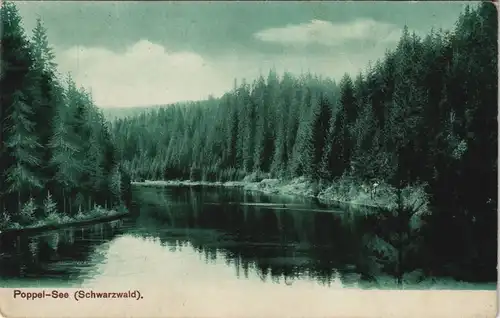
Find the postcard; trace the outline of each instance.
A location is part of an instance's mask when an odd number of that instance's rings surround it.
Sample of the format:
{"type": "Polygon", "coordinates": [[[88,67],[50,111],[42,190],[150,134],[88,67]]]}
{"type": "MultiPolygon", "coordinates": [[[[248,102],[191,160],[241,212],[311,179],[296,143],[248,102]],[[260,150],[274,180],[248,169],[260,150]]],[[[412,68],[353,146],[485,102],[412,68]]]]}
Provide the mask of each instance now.
{"type": "Polygon", "coordinates": [[[198,1],[5,1],[1,2],[0,157],[0,313],[5,317],[472,317],[494,317],[497,313],[498,137],[498,23],[496,2],[198,1]]]}

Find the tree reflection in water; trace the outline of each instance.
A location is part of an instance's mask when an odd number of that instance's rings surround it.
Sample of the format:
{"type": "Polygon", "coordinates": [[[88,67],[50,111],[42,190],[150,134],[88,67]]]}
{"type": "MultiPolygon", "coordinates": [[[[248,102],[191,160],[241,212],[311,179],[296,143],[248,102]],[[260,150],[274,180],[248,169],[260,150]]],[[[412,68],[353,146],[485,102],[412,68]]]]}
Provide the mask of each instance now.
{"type": "MultiPolygon", "coordinates": [[[[363,288],[407,288],[421,281],[430,280],[437,267],[447,265],[429,261],[434,256],[422,238],[423,234],[410,228],[409,215],[400,213],[398,217],[391,216],[394,211],[379,211],[358,207],[327,206],[308,199],[265,195],[233,189],[195,188],[135,188],[132,209],[132,217],[122,220],[51,232],[31,237],[0,237],[0,280],[21,279],[32,285],[40,278],[49,279],[52,285],[77,285],[97,272],[96,264],[104,263],[109,255],[109,246],[117,237],[125,235],[149,241],[171,252],[181,251],[185,248],[192,249],[208,264],[217,262],[232,266],[236,277],[247,280],[251,272],[257,273],[262,281],[280,283],[291,286],[300,279],[314,280],[323,285],[363,288]]],[[[126,254],[122,261],[126,264],[126,254]]]]}

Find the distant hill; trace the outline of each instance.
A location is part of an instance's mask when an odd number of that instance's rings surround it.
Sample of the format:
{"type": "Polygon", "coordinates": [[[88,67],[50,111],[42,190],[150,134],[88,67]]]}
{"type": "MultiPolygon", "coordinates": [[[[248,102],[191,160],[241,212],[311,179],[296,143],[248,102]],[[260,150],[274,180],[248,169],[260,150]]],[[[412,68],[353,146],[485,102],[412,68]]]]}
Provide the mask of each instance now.
{"type": "Polygon", "coordinates": [[[139,115],[144,112],[154,109],[162,107],[166,107],[168,105],[152,105],[150,106],[123,107],[101,108],[101,109],[106,120],[111,121],[118,119],[127,117],[131,117],[139,115]]]}
{"type": "MultiPolygon", "coordinates": [[[[100,107],[106,120],[109,121],[113,121],[117,119],[128,117],[132,117],[140,115],[141,113],[148,112],[151,110],[166,107],[173,105],[188,105],[192,103],[206,102],[207,100],[203,100],[199,101],[183,101],[177,102],[170,104],[166,104],[145,106],[125,107],[120,107],[104,108],[100,107]]],[[[217,98],[209,97],[207,101],[216,101],[220,99],[217,98]]]]}

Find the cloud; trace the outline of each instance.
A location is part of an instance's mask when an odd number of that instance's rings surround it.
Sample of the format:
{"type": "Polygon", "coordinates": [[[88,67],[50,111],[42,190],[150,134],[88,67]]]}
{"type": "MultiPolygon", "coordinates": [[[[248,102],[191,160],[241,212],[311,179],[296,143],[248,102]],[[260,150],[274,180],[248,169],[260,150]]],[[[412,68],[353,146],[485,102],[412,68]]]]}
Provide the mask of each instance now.
{"type": "Polygon", "coordinates": [[[319,44],[329,46],[338,46],[352,40],[363,41],[394,42],[398,40],[402,30],[401,28],[393,24],[376,21],[372,19],[358,19],[345,23],[336,23],[320,20],[311,20],[311,22],[294,25],[288,25],[278,28],[273,28],[262,30],[254,34],[254,37],[262,41],[280,43],[286,45],[300,45],[319,44]]]}
{"type": "Polygon", "coordinates": [[[266,75],[272,67],[280,74],[286,71],[296,75],[307,72],[338,79],[346,72],[353,75],[366,67],[368,61],[381,57],[385,51],[371,48],[357,52],[338,52],[334,54],[283,53],[279,54],[247,53],[243,54],[231,53],[210,57],[187,51],[169,51],[164,47],[146,40],[142,40],[130,46],[124,52],[116,52],[100,47],[74,47],[64,50],[56,49],[57,63],[62,74],[70,72],[77,84],[91,90],[95,103],[101,107],[125,107],[172,103],[180,101],[206,99],[209,95],[220,96],[232,88],[234,79],[246,79],[249,84],[260,75],[266,75]]]}
{"type": "Polygon", "coordinates": [[[210,94],[222,93],[230,83],[219,75],[200,55],[190,52],[167,52],[163,46],[145,40],[141,40],[128,48],[125,52],[117,53],[104,48],[92,47],[73,47],[57,54],[59,67],[62,72],[70,72],[77,84],[91,89],[97,105],[105,107],[122,107],[169,103],[178,101],[204,99],[210,94]]]}

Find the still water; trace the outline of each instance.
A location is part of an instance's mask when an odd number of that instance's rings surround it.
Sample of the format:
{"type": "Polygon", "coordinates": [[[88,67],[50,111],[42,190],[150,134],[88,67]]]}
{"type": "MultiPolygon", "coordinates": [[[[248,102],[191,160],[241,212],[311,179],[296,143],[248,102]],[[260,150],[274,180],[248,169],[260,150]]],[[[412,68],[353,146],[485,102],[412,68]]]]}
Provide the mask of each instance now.
{"type": "Polygon", "coordinates": [[[0,287],[99,287],[108,286],[129,288],[176,286],[180,288],[191,286],[201,292],[204,288],[230,291],[234,288],[254,288],[258,290],[282,288],[377,289],[496,289],[495,281],[461,281],[455,277],[437,275],[413,259],[407,260],[402,276],[397,274],[397,250],[385,242],[380,219],[370,216],[370,212],[322,205],[310,199],[282,196],[272,196],[233,189],[175,187],[161,188],[134,187],[131,216],[115,221],[7,239],[0,240],[0,287]]]}

